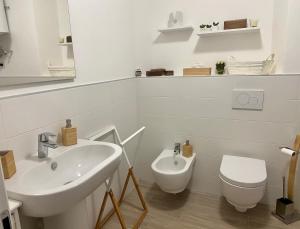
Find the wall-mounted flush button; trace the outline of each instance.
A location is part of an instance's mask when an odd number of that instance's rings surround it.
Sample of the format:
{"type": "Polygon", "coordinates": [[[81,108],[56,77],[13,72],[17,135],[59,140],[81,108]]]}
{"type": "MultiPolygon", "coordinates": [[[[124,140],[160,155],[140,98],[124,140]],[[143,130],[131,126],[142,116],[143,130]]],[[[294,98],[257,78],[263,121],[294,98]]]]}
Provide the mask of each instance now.
{"type": "Polygon", "coordinates": [[[263,110],[264,94],[264,90],[250,89],[252,90],[246,89],[234,89],[232,93],[232,107],[233,109],[246,110],[263,110]]]}
{"type": "Polygon", "coordinates": [[[249,94],[247,93],[242,93],[238,95],[236,99],[238,101],[236,101],[239,105],[246,106],[248,104],[249,104],[251,98],[249,94]]]}

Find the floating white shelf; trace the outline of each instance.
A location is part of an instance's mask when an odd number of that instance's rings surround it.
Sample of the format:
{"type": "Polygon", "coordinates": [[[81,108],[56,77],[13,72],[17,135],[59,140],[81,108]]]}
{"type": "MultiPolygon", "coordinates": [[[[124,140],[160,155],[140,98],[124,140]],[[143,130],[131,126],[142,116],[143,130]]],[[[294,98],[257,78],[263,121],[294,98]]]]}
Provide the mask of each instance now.
{"type": "Polygon", "coordinates": [[[72,46],[73,44],[74,43],[69,43],[63,42],[65,43],[58,43],[59,46],[72,46]]]}
{"type": "Polygon", "coordinates": [[[260,30],[260,28],[258,27],[248,27],[250,28],[234,29],[226,30],[210,31],[206,31],[199,33],[198,32],[198,36],[203,37],[217,36],[221,35],[232,34],[237,34],[250,33],[259,32],[260,30]]]}
{"type": "Polygon", "coordinates": [[[193,26],[185,26],[183,27],[179,27],[169,28],[159,29],[158,31],[162,33],[174,32],[187,31],[192,31],[194,30],[193,26]]]}

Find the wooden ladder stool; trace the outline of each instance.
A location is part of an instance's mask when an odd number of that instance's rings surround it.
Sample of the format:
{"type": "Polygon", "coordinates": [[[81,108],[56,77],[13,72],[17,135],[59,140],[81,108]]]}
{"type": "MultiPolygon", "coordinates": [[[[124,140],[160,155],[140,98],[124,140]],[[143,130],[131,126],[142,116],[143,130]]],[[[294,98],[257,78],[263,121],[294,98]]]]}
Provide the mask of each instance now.
{"type": "Polygon", "coordinates": [[[138,229],[142,223],[148,212],[148,209],[142,193],[139,187],[139,185],[133,171],[133,167],[130,162],[125,149],[125,145],[136,136],[144,131],[145,127],[143,127],[136,132],[132,135],[122,142],[119,134],[115,126],[111,126],[100,133],[88,139],[95,141],[100,138],[112,132],[115,136],[117,140],[117,144],[122,147],[122,151],[128,165],[128,171],[126,179],[119,200],[116,199],[111,187],[112,182],[112,178],[108,179],[105,183],[106,187],[106,191],[102,202],[95,229],[102,229],[111,217],[116,213],[118,219],[122,229],[127,229],[124,217],[120,211],[120,207],[123,202],[126,192],[130,179],[132,180],[140,201],[143,208],[143,212],[142,213],[134,224],[131,228],[134,229],[138,229]],[[103,216],[108,197],[110,197],[113,205],[113,209],[104,217],[103,216]]]}

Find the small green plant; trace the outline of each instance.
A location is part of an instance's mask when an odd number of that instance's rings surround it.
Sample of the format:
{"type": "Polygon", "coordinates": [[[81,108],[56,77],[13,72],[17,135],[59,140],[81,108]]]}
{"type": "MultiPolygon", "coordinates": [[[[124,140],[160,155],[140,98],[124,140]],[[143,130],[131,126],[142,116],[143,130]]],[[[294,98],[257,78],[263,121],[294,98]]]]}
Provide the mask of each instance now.
{"type": "Polygon", "coordinates": [[[218,22],[213,22],[213,26],[219,26],[220,23],[218,22]]]}
{"type": "Polygon", "coordinates": [[[200,24],[200,29],[205,29],[206,27],[205,23],[204,25],[203,23],[201,26],[200,24]]]}
{"type": "Polygon", "coordinates": [[[220,61],[216,63],[216,70],[217,74],[222,75],[226,72],[225,71],[226,63],[224,61],[220,61]]]}
{"type": "Polygon", "coordinates": [[[206,25],[207,28],[210,29],[212,28],[212,25],[206,25]]]}

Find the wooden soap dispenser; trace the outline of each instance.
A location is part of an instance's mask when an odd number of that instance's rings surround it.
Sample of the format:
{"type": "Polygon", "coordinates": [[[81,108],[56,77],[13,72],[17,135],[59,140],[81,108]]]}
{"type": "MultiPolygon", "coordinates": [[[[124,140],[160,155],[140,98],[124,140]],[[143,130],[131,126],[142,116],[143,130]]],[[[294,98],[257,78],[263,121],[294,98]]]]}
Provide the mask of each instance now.
{"type": "Polygon", "coordinates": [[[64,146],[68,146],[77,144],[77,128],[73,127],[72,126],[71,121],[72,120],[68,119],[66,121],[66,126],[61,129],[62,135],[62,143],[64,146]]]}
{"type": "Polygon", "coordinates": [[[191,146],[189,140],[186,140],[186,142],[183,146],[183,156],[188,158],[193,156],[193,149],[192,144],[191,146]]]}

